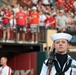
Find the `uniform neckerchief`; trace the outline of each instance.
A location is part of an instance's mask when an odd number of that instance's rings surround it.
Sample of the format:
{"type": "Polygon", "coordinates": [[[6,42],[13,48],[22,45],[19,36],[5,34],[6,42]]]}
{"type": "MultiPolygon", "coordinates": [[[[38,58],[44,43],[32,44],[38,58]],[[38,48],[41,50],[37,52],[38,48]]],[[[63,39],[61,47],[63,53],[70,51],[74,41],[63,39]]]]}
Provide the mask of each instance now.
{"type": "Polygon", "coordinates": [[[66,54],[61,54],[57,53],[55,54],[57,58],[57,60],[58,60],[61,67],[62,69],[64,65],[67,60],[68,56],[66,52],[66,54]]]}
{"type": "MultiPolygon", "coordinates": [[[[56,55],[55,57],[54,64],[56,69],[56,73],[57,71],[56,75],[66,75],[64,73],[68,70],[71,65],[72,59],[67,59],[67,60],[64,65],[62,69],[60,66],[59,60],[58,62],[56,55]]],[[[62,60],[63,60],[63,59],[62,58],[62,60]]]]}

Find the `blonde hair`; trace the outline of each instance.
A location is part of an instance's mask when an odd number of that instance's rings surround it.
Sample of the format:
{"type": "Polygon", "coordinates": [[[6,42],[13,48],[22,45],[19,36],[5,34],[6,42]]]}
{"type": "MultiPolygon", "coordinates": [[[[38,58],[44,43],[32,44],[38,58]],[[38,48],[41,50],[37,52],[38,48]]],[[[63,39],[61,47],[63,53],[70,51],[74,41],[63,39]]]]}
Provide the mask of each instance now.
{"type": "Polygon", "coordinates": [[[6,61],[7,62],[8,61],[7,57],[0,57],[2,58],[0,59],[4,58],[6,61]]]}

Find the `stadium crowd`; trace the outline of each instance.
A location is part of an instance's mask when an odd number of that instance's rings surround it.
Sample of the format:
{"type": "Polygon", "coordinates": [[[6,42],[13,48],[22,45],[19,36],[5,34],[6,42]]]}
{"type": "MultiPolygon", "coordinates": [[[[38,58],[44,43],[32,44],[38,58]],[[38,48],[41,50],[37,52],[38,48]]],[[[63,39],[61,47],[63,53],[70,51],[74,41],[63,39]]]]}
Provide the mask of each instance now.
{"type": "Polygon", "coordinates": [[[16,41],[19,42],[17,41],[21,40],[24,42],[28,40],[25,38],[26,36],[25,34],[27,33],[28,36],[30,31],[30,36],[31,38],[27,41],[29,42],[34,43],[43,42],[45,40],[45,36],[47,29],[56,29],[60,32],[63,32],[67,30],[70,31],[74,31],[76,27],[75,28],[76,22],[76,0],[72,1],[73,0],[57,0],[59,1],[53,0],[54,1],[50,0],[50,4],[49,2],[42,3],[42,1],[37,1],[39,2],[35,4],[31,7],[26,6],[24,7],[23,7],[18,4],[17,4],[13,6],[5,6],[7,5],[0,6],[0,29],[4,30],[3,31],[3,37],[2,41],[4,42],[8,42],[10,39],[10,34],[11,36],[10,30],[11,30],[15,31],[16,35],[15,39],[16,38],[17,38],[16,41]],[[22,39],[20,37],[20,32],[22,32],[22,39]]]}

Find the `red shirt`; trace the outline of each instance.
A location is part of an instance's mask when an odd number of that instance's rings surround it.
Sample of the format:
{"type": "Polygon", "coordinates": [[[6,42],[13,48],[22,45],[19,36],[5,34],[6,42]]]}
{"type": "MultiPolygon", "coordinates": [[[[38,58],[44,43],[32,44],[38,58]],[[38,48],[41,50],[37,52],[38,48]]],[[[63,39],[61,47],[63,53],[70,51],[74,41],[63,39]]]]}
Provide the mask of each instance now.
{"type": "MultiPolygon", "coordinates": [[[[11,21],[7,18],[3,18],[3,24],[9,24],[10,22],[11,21]]],[[[11,13],[9,12],[4,12],[3,16],[11,17],[11,13]]]]}
{"type": "Polygon", "coordinates": [[[73,3],[70,1],[67,2],[66,3],[65,1],[64,6],[66,9],[65,11],[67,11],[71,9],[73,9],[73,3]]]}
{"type": "Polygon", "coordinates": [[[37,13],[32,12],[30,15],[30,16],[32,19],[31,20],[31,24],[39,24],[39,14],[37,13]]]}
{"type": "Polygon", "coordinates": [[[63,6],[64,1],[62,0],[58,0],[57,4],[58,2],[58,6],[63,6]]]}
{"type": "Polygon", "coordinates": [[[26,22],[26,14],[23,12],[18,12],[17,11],[16,16],[19,16],[16,20],[17,25],[24,26],[25,26],[26,22]]]}
{"type": "Polygon", "coordinates": [[[50,24],[50,27],[55,27],[55,23],[52,23],[51,25],[51,22],[55,21],[55,18],[51,16],[52,17],[46,18],[45,23],[49,22],[50,24]]]}

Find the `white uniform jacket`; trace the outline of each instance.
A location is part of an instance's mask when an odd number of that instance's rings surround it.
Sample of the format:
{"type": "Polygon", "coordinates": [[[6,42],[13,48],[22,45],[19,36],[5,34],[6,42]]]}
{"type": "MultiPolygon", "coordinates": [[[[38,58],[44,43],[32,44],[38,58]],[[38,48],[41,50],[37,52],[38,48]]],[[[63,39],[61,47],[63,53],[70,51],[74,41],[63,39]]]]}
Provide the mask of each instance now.
{"type": "Polygon", "coordinates": [[[11,68],[8,66],[4,66],[6,67],[0,67],[0,75],[11,75],[11,68]]]}
{"type": "MultiPolygon", "coordinates": [[[[70,75],[70,71],[71,73],[71,75],[75,75],[76,75],[76,61],[68,55],[68,58],[66,62],[63,67],[63,70],[66,64],[67,64],[70,59],[72,59],[71,65],[68,70],[63,74],[67,75],[70,75]]],[[[48,66],[46,64],[48,60],[44,60],[46,61],[43,63],[42,69],[40,75],[46,75],[47,74],[48,66]]],[[[56,70],[54,65],[53,65],[51,70],[50,75],[55,75],[56,74],[56,70]]],[[[60,65],[57,59],[55,59],[58,63],[58,64],[60,68],[60,65]]],[[[62,60],[63,60],[63,59],[62,58],[62,60]]]]}

